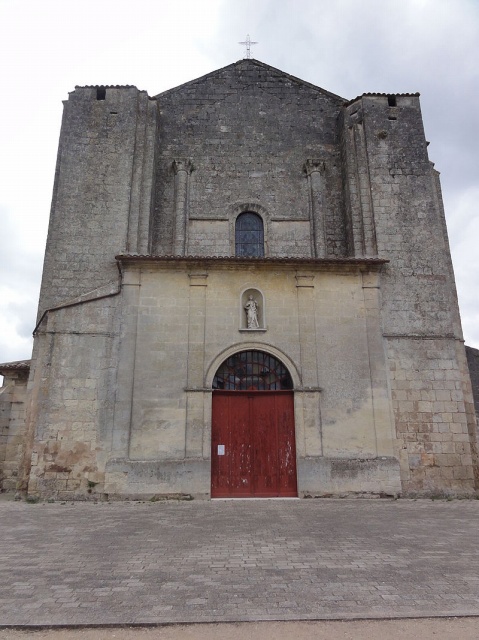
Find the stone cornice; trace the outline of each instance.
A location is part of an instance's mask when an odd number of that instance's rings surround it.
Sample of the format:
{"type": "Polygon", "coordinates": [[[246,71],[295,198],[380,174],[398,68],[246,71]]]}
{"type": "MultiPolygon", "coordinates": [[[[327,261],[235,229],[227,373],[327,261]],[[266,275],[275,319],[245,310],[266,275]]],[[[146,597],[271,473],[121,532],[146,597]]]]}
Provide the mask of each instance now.
{"type": "Polygon", "coordinates": [[[164,255],[120,254],[114,257],[121,265],[145,263],[168,266],[168,265],[213,267],[218,266],[228,267],[245,266],[253,267],[270,266],[279,266],[320,270],[340,269],[345,270],[377,270],[390,261],[382,258],[366,257],[356,258],[352,257],[344,258],[319,258],[297,257],[273,257],[251,258],[232,256],[186,256],[164,255]]]}

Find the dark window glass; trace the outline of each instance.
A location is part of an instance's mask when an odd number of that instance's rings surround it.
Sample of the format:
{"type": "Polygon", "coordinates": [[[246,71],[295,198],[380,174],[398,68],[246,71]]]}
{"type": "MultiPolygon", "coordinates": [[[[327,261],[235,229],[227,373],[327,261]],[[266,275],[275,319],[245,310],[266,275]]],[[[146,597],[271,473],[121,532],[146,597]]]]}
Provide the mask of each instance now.
{"type": "Polygon", "coordinates": [[[264,239],[263,222],[260,216],[252,212],[246,212],[239,215],[236,220],[235,241],[236,248],[235,255],[245,257],[264,257],[264,239]]]}
{"type": "Polygon", "coordinates": [[[230,390],[288,390],[293,389],[292,379],[286,367],[278,360],[265,352],[252,350],[240,352],[229,357],[219,368],[213,380],[213,389],[230,390]]]}

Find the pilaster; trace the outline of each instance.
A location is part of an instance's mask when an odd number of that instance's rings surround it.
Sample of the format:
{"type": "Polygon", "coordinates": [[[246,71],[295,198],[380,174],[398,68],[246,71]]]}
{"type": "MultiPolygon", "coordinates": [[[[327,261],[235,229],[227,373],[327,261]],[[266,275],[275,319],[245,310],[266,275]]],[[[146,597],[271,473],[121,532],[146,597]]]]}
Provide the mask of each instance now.
{"type": "Polygon", "coordinates": [[[300,445],[299,451],[307,456],[322,455],[322,438],[321,431],[320,398],[318,379],[316,331],[314,296],[314,275],[297,275],[296,276],[296,283],[298,302],[298,311],[300,350],[303,390],[295,401],[296,409],[302,408],[302,419],[301,424],[304,435],[304,448],[300,445]]]}
{"type": "Polygon", "coordinates": [[[204,273],[189,273],[190,284],[189,291],[188,348],[187,399],[185,448],[185,457],[201,457],[203,453],[204,403],[203,392],[204,368],[205,333],[206,299],[207,281],[208,275],[204,273]]]}
{"type": "Polygon", "coordinates": [[[325,168],[325,164],[322,160],[314,159],[307,159],[304,166],[307,177],[309,189],[310,201],[310,216],[312,247],[312,256],[320,258],[324,258],[327,254],[325,223],[325,213],[322,206],[322,196],[321,194],[323,177],[325,168]]]}
{"type": "Polygon", "coordinates": [[[381,307],[379,281],[379,273],[368,272],[362,274],[362,282],[364,302],[371,388],[377,456],[393,456],[395,452],[393,447],[394,433],[394,423],[390,403],[390,395],[387,384],[388,376],[380,313],[381,307]]]}
{"type": "Polygon", "coordinates": [[[369,161],[364,129],[363,108],[356,103],[350,106],[345,118],[344,140],[345,144],[344,154],[347,187],[346,194],[349,200],[346,204],[349,214],[350,235],[353,255],[358,257],[365,256],[373,256],[377,254],[376,236],[373,203],[371,191],[371,182],[369,172],[369,161]]]}
{"type": "Polygon", "coordinates": [[[191,160],[187,159],[176,159],[173,163],[173,167],[175,174],[175,222],[174,255],[184,255],[186,247],[188,210],[188,201],[189,177],[193,168],[191,160]]]}
{"type": "Polygon", "coordinates": [[[135,374],[138,314],[140,290],[140,279],[141,273],[139,269],[125,271],[122,286],[122,309],[121,336],[119,354],[119,361],[122,365],[118,368],[117,381],[117,391],[115,403],[114,419],[112,439],[112,458],[124,458],[128,457],[133,404],[133,397],[135,374]]]}
{"type": "Polygon", "coordinates": [[[149,252],[150,230],[150,218],[151,214],[153,189],[152,184],[155,168],[155,152],[157,133],[157,102],[148,97],[142,107],[139,123],[138,141],[139,150],[136,154],[132,185],[132,191],[136,190],[138,200],[134,203],[138,209],[136,216],[132,216],[132,206],[130,210],[130,218],[133,222],[136,217],[137,223],[133,228],[129,228],[129,235],[130,251],[145,254],[149,252]]]}

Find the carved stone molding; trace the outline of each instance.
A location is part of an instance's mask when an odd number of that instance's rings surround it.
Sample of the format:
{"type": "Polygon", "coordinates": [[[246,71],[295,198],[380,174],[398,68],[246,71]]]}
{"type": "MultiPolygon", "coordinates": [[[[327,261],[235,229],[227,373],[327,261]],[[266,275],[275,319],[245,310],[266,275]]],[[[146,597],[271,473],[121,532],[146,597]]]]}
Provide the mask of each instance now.
{"type": "Polygon", "coordinates": [[[325,170],[325,161],[318,159],[307,159],[304,164],[304,170],[308,177],[315,172],[323,173],[325,170]]]}
{"type": "Polygon", "coordinates": [[[204,273],[190,273],[188,274],[190,281],[190,286],[207,286],[207,282],[208,274],[204,273]]]}
{"type": "Polygon", "coordinates": [[[191,159],[185,158],[180,159],[175,159],[172,164],[173,169],[176,175],[177,174],[182,171],[186,172],[189,175],[194,170],[194,166],[191,159]]]}
{"type": "Polygon", "coordinates": [[[314,283],[315,276],[311,275],[297,275],[295,276],[296,282],[296,287],[300,288],[298,287],[314,288],[315,284],[314,283]]]}

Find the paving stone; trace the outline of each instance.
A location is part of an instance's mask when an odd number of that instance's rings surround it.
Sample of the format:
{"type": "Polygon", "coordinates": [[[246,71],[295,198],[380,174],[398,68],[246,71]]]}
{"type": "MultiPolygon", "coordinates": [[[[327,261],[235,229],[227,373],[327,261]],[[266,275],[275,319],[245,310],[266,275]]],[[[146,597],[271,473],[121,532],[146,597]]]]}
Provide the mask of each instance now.
{"type": "Polygon", "coordinates": [[[318,619],[383,617],[479,615],[479,554],[477,548],[478,501],[309,500],[305,501],[238,501],[88,504],[35,504],[0,502],[0,625],[63,625],[318,619]]]}

